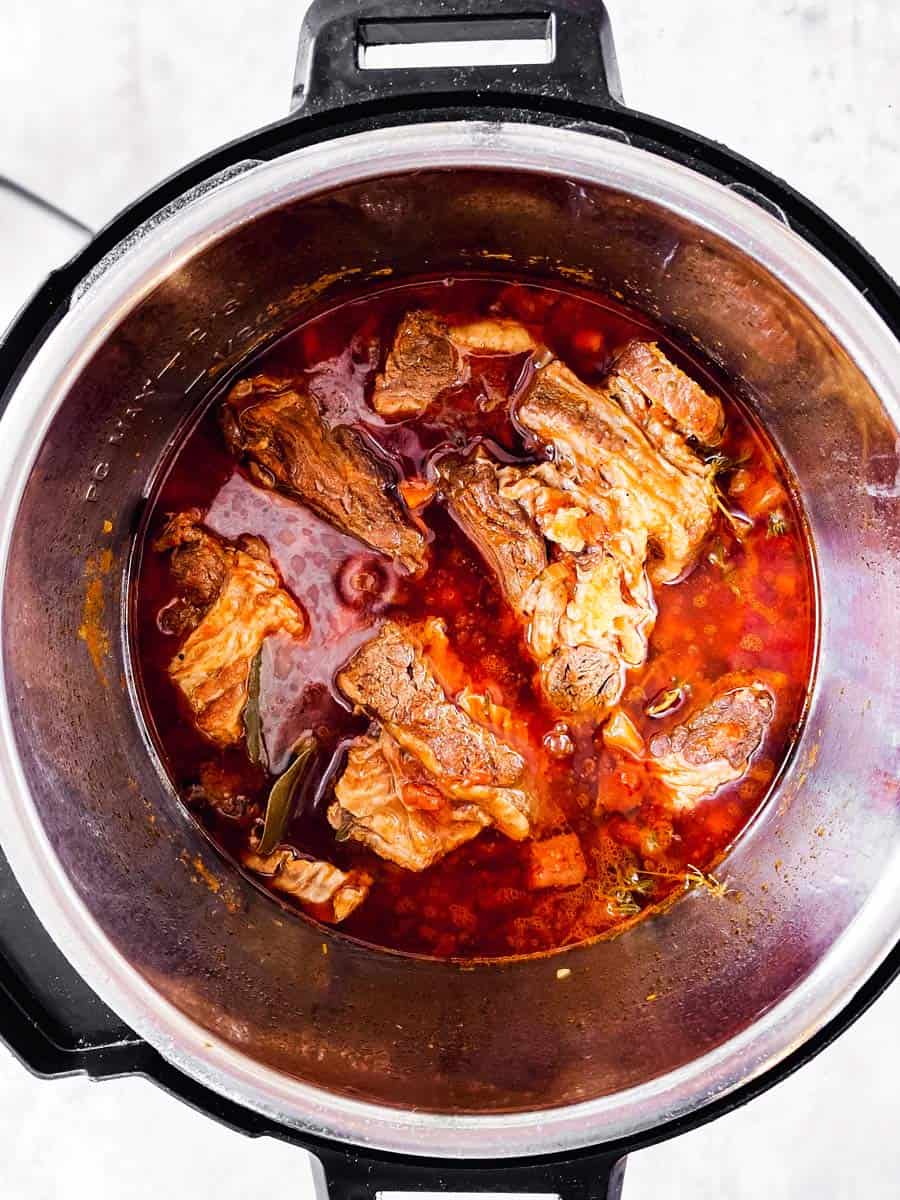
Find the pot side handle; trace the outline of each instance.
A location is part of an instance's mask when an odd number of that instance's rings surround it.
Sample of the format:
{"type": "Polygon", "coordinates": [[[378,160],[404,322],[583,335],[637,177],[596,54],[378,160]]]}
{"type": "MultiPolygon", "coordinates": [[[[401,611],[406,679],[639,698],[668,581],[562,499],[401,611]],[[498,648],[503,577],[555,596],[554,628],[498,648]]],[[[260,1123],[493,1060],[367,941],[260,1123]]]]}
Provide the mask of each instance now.
{"type": "Polygon", "coordinates": [[[39,921],[24,896],[2,851],[0,851],[0,1010],[2,1014],[0,1048],[4,1043],[26,1068],[42,1079],[84,1073],[96,1079],[147,1070],[156,1062],[157,1055],[135,1034],[91,991],[65,959],[39,921]]]}
{"type": "Polygon", "coordinates": [[[608,108],[621,102],[620,82],[609,19],[602,0],[313,0],[301,27],[291,108],[304,116],[332,110],[426,95],[451,102],[474,101],[483,93],[528,97],[536,102],[580,102],[608,108]],[[450,42],[455,65],[429,66],[429,48],[450,42]],[[410,65],[377,66],[387,46],[410,65]],[[518,62],[498,62],[504,50],[518,62]]]}
{"type": "Polygon", "coordinates": [[[483,1163],[460,1161],[382,1158],[349,1148],[345,1151],[316,1148],[312,1162],[318,1200],[375,1200],[379,1193],[403,1192],[460,1193],[511,1193],[527,1195],[557,1196],[562,1200],[620,1200],[626,1160],[624,1156],[589,1154],[567,1160],[531,1163],[499,1159],[483,1163]]]}

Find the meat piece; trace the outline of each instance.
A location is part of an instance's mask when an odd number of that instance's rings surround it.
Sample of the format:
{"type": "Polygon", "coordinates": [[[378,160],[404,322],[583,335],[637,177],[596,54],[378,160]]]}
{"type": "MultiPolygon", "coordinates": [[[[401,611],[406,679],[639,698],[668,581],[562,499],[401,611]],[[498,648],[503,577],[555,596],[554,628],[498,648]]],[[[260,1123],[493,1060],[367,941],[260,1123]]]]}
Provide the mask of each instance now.
{"type": "Polygon", "coordinates": [[[422,767],[441,794],[451,800],[473,803],[483,810],[501,832],[519,841],[531,833],[536,799],[526,780],[525,762],[520,754],[476,722],[447,696],[422,648],[428,633],[419,627],[401,625],[388,620],[375,638],[365,644],[337,676],[338,687],[349,700],[379,722],[392,738],[422,767]]]}
{"type": "Polygon", "coordinates": [[[500,469],[482,452],[470,461],[444,460],[438,469],[450,511],[493,569],[508,602],[524,621],[528,645],[540,668],[540,683],[550,702],[563,711],[598,714],[619,698],[624,681],[624,667],[643,664],[655,615],[652,592],[644,567],[647,540],[627,531],[607,535],[602,517],[588,511],[588,501],[577,489],[563,490],[560,473],[549,462],[528,470],[511,467],[500,469]],[[565,549],[583,551],[576,555],[565,553],[548,564],[544,537],[565,549]]]}
{"type": "Polygon", "coordinates": [[[227,572],[227,564],[220,542],[200,527],[202,513],[196,508],[171,516],[153,547],[159,552],[171,550],[170,569],[178,594],[158,615],[157,622],[162,632],[182,637],[198,624],[204,613],[219,595],[227,572]]]}
{"type": "Polygon", "coordinates": [[[409,416],[423,414],[444,390],[465,382],[469,377],[468,354],[519,354],[535,350],[535,341],[521,323],[503,318],[489,318],[473,322],[450,325],[433,312],[424,310],[407,313],[400,322],[383,371],[376,379],[372,400],[374,409],[383,416],[409,416]]]}
{"type": "Polygon", "coordinates": [[[637,533],[605,533],[603,519],[587,513],[583,504],[570,504],[581,497],[547,482],[556,468],[547,463],[530,473],[519,470],[515,477],[508,473],[502,491],[529,508],[547,538],[581,553],[564,553],[541,573],[520,603],[520,610],[528,620],[527,641],[541,668],[541,685],[549,700],[560,710],[598,716],[619,698],[624,684],[626,668],[643,665],[656,613],[651,586],[643,565],[647,542],[637,533]]]}
{"type": "Polygon", "coordinates": [[[441,460],[438,469],[439,486],[445,495],[449,511],[468,538],[472,541],[494,573],[507,600],[514,609],[518,609],[527,590],[548,564],[543,537],[519,504],[500,495],[497,466],[485,455],[480,453],[468,461],[446,458],[441,460]]]}
{"type": "Polygon", "coordinates": [[[725,423],[724,410],[718,397],[711,395],[666,357],[655,343],[631,341],[617,358],[615,364],[615,374],[625,377],[642,395],[646,408],[652,413],[653,409],[661,410],[683,435],[693,437],[703,445],[714,446],[721,441],[725,423]]]}
{"type": "Polygon", "coordinates": [[[260,815],[260,807],[253,799],[244,793],[240,779],[218,763],[210,762],[201,766],[199,782],[191,786],[187,793],[187,802],[199,806],[208,806],[216,811],[221,817],[247,825],[260,815]]]}
{"type": "Polygon", "coordinates": [[[689,808],[727,784],[741,778],[762,741],[775,713],[775,697],[767,686],[758,682],[734,687],[726,681],[707,704],[668,731],[655,734],[649,741],[648,767],[666,786],[677,809],[689,808]]]}
{"type": "Polygon", "coordinates": [[[169,665],[169,676],[191,705],[198,729],[220,747],[238,742],[243,735],[242,716],[247,700],[250,665],[266,637],[277,632],[301,639],[308,633],[308,623],[302,610],[282,587],[277,573],[266,557],[258,557],[262,543],[256,538],[250,547],[257,553],[251,555],[197,527],[192,513],[174,519],[156,544],[157,548],[171,547],[174,561],[180,561],[178,584],[194,596],[201,594],[211,602],[169,665]],[[208,565],[218,555],[221,574],[218,593],[212,598],[208,565]],[[191,563],[198,569],[196,577],[187,569],[191,563]],[[190,552],[179,560],[183,546],[190,552]]]}
{"type": "Polygon", "coordinates": [[[435,314],[427,311],[415,311],[407,314],[400,322],[382,373],[376,378],[372,400],[375,411],[384,416],[408,416],[424,412],[442,391],[464,381],[467,376],[465,360],[451,340],[446,323],[435,314]]]}
{"type": "Polygon", "coordinates": [[[574,560],[575,578],[573,591],[560,626],[560,639],[567,646],[587,646],[611,650],[626,667],[639,667],[646,660],[649,636],[655,620],[656,610],[651,588],[643,563],[643,544],[634,542],[627,534],[608,538],[595,548],[586,551],[574,560]]]}
{"type": "Polygon", "coordinates": [[[199,608],[208,607],[220,593],[227,571],[225,557],[220,548],[211,537],[199,531],[199,535],[193,540],[177,546],[173,551],[171,562],[171,570],[173,578],[184,599],[199,608]]]}
{"type": "Polygon", "coordinates": [[[545,462],[529,468],[510,466],[502,468],[498,473],[501,496],[520,505],[537,525],[545,538],[571,553],[581,553],[596,535],[597,528],[603,529],[612,516],[613,510],[610,504],[607,514],[607,523],[597,514],[595,501],[582,492],[575,481],[563,475],[553,463],[545,462]]]}
{"type": "Polygon", "coordinates": [[[624,684],[624,667],[613,629],[600,630],[596,644],[582,640],[578,621],[569,616],[580,612],[575,602],[578,586],[578,574],[582,564],[570,558],[563,558],[551,564],[535,583],[525,598],[522,612],[529,618],[526,633],[529,647],[540,666],[539,678],[542,690],[551,704],[562,712],[597,717],[618,700],[624,684]]]}
{"type": "Polygon", "coordinates": [[[527,879],[528,887],[535,890],[552,887],[572,887],[583,882],[588,872],[578,837],[574,834],[562,834],[533,844],[529,848],[529,862],[527,879]]]}
{"type": "Polygon", "coordinates": [[[487,813],[473,803],[455,803],[444,797],[414,758],[400,747],[385,731],[376,728],[354,742],[350,748],[345,769],[334,789],[335,801],[328,809],[328,820],[340,837],[360,841],[380,856],[412,871],[422,871],[463,843],[472,839],[491,822],[487,813]]]}
{"type": "Polygon", "coordinates": [[[521,424],[552,449],[560,476],[568,476],[578,492],[604,520],[611,531],[627,530],[636,538],[648,537],[658,555],[649,568],[652,580],[673,583],[693,564],[716,511],[711,469],[683,445],[683,460],[676,464],[654,447],[643,431],[615,400],[609,388],[593,389],[586,386],[565,366],[556,360],[538,372],[516,411],[521,424]]]}
{"type": "Polygon", "coordinates": [[[562,711],[597,717],[619,700],[624,686],[626,669],[638,667],[646,660],[649,636],[655,619],[655,605],[641,556],[635,555],[628,536],[621,536],[575,556],[564,555],[543,572],[525,598],[521,609],[530,618],[527,630],[529,646],[540,664],[541,687],[552,704],[562,711]]]}
{"type": "Polygon", "coordinates": [[[523,603],[523,610],[530,618],[527,634],[531,649],[541,664],[541,687],[552,704],[563,711],[599,716],[620,698],[625,679],[625,668],[643,665],[656,612],[650,583],[644,568],[646,538],[630,531],[608,532],[611,510],[603,516],[590,510],[592,501],[574,484],[570,485],[554,464],[546,463],[530,469],[506,468],[501,473],[501,494],[516,499],[532,515],[546,538],[570,553],[563,553],[537,580],[523,603]]]}
{"type": "Polygon", "coordinates": [[[302,854],[290,847],[282,847],[265,856],[260,856],[253,849],[242,853],[242,864],[249,870],[269,878],[273,888],[305,903],[317,906],[329,905],[333,922],[340,922],[352,913],[367,896],[372,884],[372,877],[364,871],[356,870],[345,872],[331,864],[302,854]]]}
{"type": "Polygon", "coordinates": [[[541,666],[540,676],[542,689],[552,705],[564,712],[592,716],[597,719],[620,698],[624,685],[624,671],[621,661],[610,650],[584,645],[559,647],[541,666]]]}
{"type": "Polygon", "coordinates": [[[467,323],[452,324],[449,329],[450,339],[458,349],[477,354],[502,354],[509,355],[531,352],[537,348],[535,340],[525,327],[518,322],[507,318],[494,317],[467,323]]]}
{"type": "Polygon", "coordinates": [[[198,624],[202,617],[204,609],[195,605],[180,597],[176,597],[160,609],[157,615],[157,626],[162,633],[170,636],[183,637],[193,629],[198,624]]]}
{"type": "Polygon", "coordinates": [[[394,491],[398,480],[393,470],[359,432],[343,424],[330,429],[313,398],[290,382],[260,375],[234,385],[222,410],[222,425],[231,450],[247,461],[257,482],[297,498],[340,530],[390,557],[411,573],[424,568],[427,541],[394,491]]]}

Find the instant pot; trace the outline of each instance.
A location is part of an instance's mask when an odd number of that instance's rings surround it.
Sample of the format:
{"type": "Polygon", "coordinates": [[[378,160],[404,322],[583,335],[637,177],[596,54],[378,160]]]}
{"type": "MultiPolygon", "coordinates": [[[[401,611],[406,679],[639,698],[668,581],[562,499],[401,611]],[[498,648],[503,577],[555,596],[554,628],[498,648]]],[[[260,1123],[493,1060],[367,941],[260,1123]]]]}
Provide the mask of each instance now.
{"type": "Polygon", "coordinates": [[[818,1051],[872,1001],[900,967],[900,830],[897,733],[900,726],[900,299],[895,285],[849,236],[785,184],[721,146],[623,106],[606,11],[588,0],[330,0],[317,0],[302,27],[291,116],[194,162],[128,208],[44,284],[7,331],[0,353],[0,562],[2,566],[2,685],[0,689],[0,842],[10,865],[0,881],[2,1036],[41,1075],[141,1073],[238,1130],[290,1139],[313,1153],[332,1197],[368,1197],[380,1190],[492,1190],[617,1196],[626,1153],[710,1119],[768,1087],[818,1051]],[[372,950],[283,909],[221,858],[175,797],[139,715],[128,651],[128,561],[157,463],[216,381],[289,327],[375,281],[476,270],[594,287],[642,310],[713,362],[767,427],[796,481],[814,546],[819,638],[807,712],[793,755],[767,804],[722,864],[733,893],[723,901],[698,892],[620,937],[530,960],[463,965],[372,950]],[[486,40],[526,42],[546,61],[492,67],[378,68],[378,47],[486,40]]]}

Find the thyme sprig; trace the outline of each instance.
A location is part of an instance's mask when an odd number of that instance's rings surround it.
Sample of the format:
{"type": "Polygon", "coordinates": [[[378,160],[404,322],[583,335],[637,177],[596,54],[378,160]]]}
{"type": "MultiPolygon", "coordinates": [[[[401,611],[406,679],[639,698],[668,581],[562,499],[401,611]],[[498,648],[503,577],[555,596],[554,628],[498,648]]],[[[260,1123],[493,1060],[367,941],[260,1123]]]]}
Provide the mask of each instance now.
{"type": "Polygon", "coordinates": [[[688,863],[685,870],[680,872],[659,872],[643,870],[639,874],[671,881],[680,881],[686,891],[698,889],[704,890],[716,898],[723,898],[732,892],[727,878],[721,881],[714,873],[702,871],[699,867],[688,863]]]}

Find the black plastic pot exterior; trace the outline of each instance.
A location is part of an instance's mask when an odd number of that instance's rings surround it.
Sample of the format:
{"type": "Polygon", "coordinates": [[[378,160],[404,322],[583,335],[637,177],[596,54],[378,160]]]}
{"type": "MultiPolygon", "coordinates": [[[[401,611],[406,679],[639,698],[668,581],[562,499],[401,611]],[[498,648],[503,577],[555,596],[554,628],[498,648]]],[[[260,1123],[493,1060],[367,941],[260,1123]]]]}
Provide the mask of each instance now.
{"type": "MultiPolygon", "coordinates": [[[[372,129],[457,119],[539,123],[626,141],[736,189],[783,219],[851,281],[900,338],[900,294],[891,280],[847,234],[785,184],[725,148],[622,106],[608,21],[601,4],[564,0],[523,19],[519,3],[409,0],[356,3],[316,3],[304,22],[295,87],[296,111],[291,117],[210,154],[161,184],[112,221],[78,256],[52,275],[15,320],[0,347],[0,396],[8,396],[41,343],[66,311],[74,289],[113,248],[172,201],[244,159],[275,159],[297,148],[372,129]],[[395,72],[363,71],[358,63],[358,43],[451,40],[513,35],[551,27],[557,49],[553,64],[512,68],[457,68],[395,72]]],[[[308,1148],[320,1159],[331,1196],[368,1197],[381,1190],[409,1190],[557,1192],[561,1195],[618,1195],[624,1154],[716,1117],[760,1093],[813,1056],[863,1012],[900,969],[898,945],[840,1015],[776,1068],[695,1113],[627,1140],[560,1156],[490,1162],[413,1159],[351,1148],[299,1134],[226,1100],[175,1070],[154,1050],[129,1031],[77,977],[37,922],[3,861],[0,882],[0,984],[9,1001],[0,1032],[16,1054],[37,1073],[50,1077],[82,1071],[96,1077],[142,1073],[199,1109],[248,1134],[281,1136],[308,1148]]]]}

